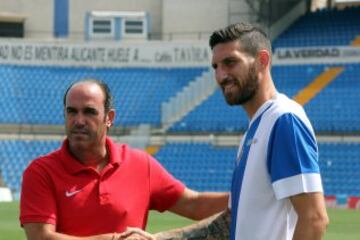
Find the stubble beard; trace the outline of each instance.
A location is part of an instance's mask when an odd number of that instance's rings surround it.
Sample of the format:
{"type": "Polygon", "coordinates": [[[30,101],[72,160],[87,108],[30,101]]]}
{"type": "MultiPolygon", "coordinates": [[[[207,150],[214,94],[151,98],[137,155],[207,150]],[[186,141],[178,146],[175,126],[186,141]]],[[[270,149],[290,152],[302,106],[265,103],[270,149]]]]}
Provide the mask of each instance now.
{"type": "Polygon", "coordinates": [[[234,87],[238,88],[236,92],[236,93],[227,94],[223,91],[227,104],[231,106],[243,105],[249,101],[257,94],[259,86],[259,83],[254,64],[252,65],[249,70],[246,79],[242,85],[238,79],[234,80],[236,81],[236,86],[234,87]]]}

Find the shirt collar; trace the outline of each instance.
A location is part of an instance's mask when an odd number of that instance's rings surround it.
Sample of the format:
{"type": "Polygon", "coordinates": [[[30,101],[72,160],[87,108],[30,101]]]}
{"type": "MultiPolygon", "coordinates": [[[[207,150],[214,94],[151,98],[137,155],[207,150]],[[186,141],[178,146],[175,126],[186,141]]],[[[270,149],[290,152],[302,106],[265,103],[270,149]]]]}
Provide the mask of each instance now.
{"type": "MultiPolygon", "coordinates": [[[[66,170],[67,171],[72,175],[76,174],[82,171],[86,171],[90,169],[91,168],[82,164],[70,153],[69,148],[69,143],[68,139],[65,139],[61,147],[61,160],[66,170]]],[[[109,164],[116,166],[120,165],[120,164],[122,160],[120,157],[120,150],[123,148],[118,148],[116,144],[108,137],[106,137],[106,146],[108,151],[109,157],[109,164]]]]}
{"type": "Polygon", "coordinates": [[[249,126],[251,126],[251,125],[255,120],[256,119],[271,106],[278,97],[278,93],[276,93],[274,97],[268,100],[261,105],[259,109],[255,112],[254,116],[250,119],[249,126]]]}

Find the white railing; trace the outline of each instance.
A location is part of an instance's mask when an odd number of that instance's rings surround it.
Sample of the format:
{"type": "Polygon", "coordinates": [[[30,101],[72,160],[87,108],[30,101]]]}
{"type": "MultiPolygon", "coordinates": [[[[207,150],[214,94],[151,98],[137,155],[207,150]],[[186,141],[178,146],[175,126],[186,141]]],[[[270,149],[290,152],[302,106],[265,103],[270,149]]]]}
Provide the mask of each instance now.
{"type": "Polygon", "coordinates": [[[186,115],[186,114],[197,106],[212,94],[213,94],[217,87],[216,81],[214,79],[212,70],[210,70],[205,72],[200,76],[193,81],[192,81],[173,97],[169,101],[162,104],[161,115],[161,121],[163,128],[162,130],[165,131],[168,129],[176,122],[186,115]]]}
{"type": "Polygon", "coordinates": [[[131,146],[136,148],[145,149],[149,144],[150,139],[151,129],[150,125],[146,124],[142,124],[137,127],[139,128],[132,129],[130,135],[118,137],[116,140],[118,142],[125,143],[131,146]]]}

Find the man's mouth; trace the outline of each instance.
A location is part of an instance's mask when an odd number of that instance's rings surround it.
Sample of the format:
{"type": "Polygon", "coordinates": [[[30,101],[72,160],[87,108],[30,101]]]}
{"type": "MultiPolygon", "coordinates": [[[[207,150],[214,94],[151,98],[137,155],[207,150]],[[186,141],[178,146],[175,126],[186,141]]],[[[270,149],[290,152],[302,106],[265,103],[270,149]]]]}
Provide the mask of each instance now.
{"type": "Polygon", "coordinates": [[[88,135],[87,131],[72,131],[72,134],[75,135],[88,135]]]}
{"type": "Polygon", "coordinates": [[[237,87],[236,86],[235,84],[231,82],[228,82],[224,84],[223,83],[222,88],[224,93],[226,93],[230,92],[233,87],[237,87]]]}

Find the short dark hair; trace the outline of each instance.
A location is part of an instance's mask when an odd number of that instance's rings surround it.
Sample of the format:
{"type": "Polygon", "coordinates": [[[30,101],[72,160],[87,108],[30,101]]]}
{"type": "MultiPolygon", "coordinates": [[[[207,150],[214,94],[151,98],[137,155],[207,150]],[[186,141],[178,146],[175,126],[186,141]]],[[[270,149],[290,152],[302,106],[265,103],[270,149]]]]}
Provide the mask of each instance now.
{"type": "Polygon", "coordinates": [[[209,42],[210,48],[213,49],[217,44],[230,42],[235,40],[239,40],[241,44],[241,51],[251,55],[252,56],[256,56],[257,52],[264,49],[268,50],[271,56],[271,44],[270,40],[265,32],[260,28],[247,23],[237,23],[228,26],[224,28],[214,31],[210,37],[209,42]]]}
{"type": "Polygon", "coordinates": [[[65,108],[66,104],[66,98],[68,93],[73,86],[79,83],[84,83],[86,82],[93,83],[99,86],[103,92],[105,97],[104,104],[105,113],[108,113],[113,107],[113,97],[111,93],[110,89],[106,83],[100,80],[94,79],[83,79],[83,80],[72,82],[68,88],[67,88],[63,97],[63,103],[65,108]]]}

